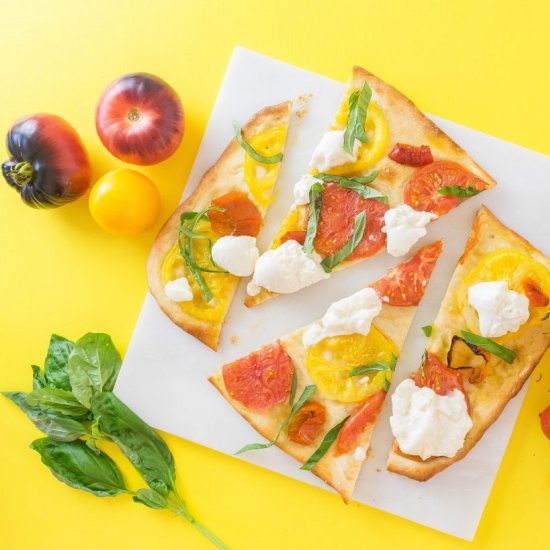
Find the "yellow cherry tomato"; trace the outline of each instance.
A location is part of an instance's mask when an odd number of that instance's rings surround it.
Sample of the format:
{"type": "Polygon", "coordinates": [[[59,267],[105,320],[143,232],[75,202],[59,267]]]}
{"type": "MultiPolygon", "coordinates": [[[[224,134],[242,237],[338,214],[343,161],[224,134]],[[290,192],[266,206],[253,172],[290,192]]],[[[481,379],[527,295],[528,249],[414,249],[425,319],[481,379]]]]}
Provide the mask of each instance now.
{"type": "Polygon", "coordinates": [[[96,182],[91,191],[89,198],[89,206],[91,214],[100,227],[109,232],[121,236],[133,236],[142,233],[154,225],[160,213],[160,195],[154,183],[146,176],[134,170],[128,169],[119,169],[106,174],[96,182]]]}

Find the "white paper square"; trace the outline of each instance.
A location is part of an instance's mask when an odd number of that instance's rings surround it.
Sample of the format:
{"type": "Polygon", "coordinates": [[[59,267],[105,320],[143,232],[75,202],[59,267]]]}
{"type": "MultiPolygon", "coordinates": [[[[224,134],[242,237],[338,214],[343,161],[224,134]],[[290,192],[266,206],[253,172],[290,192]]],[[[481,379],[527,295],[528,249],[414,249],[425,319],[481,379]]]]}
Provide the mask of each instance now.
{"type": "MultiPolygon", "coordinates": [[[[399,260],[383,254],[369,261],[359,264],[293,296],[280,297],[250,310],[244,307],[245,284],[241,283],[226,321],[218,354],[214,352],[175,326],[164,316],[151,296],[147,296],[136,325],[116,387],[116,394],[154,427],[231,455],[244,444],[258,440],[258,434],[248,426],[207,381],[208,375],[223,364],[241,356],[321,316],[331,302],[354,292],[379,276],[399,260]],[[238,337],[236,344],[229,343],[232,336],[238,337]]],[[[432,117],[452,138],[465,148],[500,183],[497,187],[474,198],[430,225],[429,233],[418,246],[443,238],[445,246],[427,293],[418,311],[401,355],[394,382],[398,382],[417,368],[426,341],[419,327],[432,323],[457,260],[463,248],[476,212],[482,201],[504,222],[546,253],[550,255],[548,206],[550,197],[550,158],[437,117],[432,117]]],[[[232,136],[232,118],[243,123],[255,112],[265,106],[311,93],[306,115],[302,119],[293,118],[275,197],[259,240],[265,249],[291,202],[294,182],[306,171],[311,153],[337,110],[344,84],[241,48],[235,48],[187,184],[184,196],[190,193],[202,175],[216,160],[232,136]]],[[[473,538],[525,394],[525,389],[508,406],[500,418],[467,457],[427,482],[420,483],[385,471],[385,462],[392,442],[388,420],[390,399],[387,399],[372,440],[372,457],[365,463],[354,494],[355,500],[464,539],[473,538]]],[[[277,448],[247,453],[239,458],[322,488],[329,489],[312,474],[299,470],[297,463],[277,448]]]]}

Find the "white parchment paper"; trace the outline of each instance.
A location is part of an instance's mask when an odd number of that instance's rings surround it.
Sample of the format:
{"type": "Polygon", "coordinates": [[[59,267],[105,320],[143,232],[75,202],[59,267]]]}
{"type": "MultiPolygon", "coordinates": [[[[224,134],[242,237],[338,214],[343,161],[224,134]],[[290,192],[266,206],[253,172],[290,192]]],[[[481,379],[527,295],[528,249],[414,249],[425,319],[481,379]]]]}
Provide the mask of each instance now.
{"type": "MultiPolygon", "coordinates": [[[[117,395],[154,427],[231,455],[244,444],[257,440],[258,436],[206,381],[208,375],[224,363],[239,357],[321,316],[331,302],[355,292],[399,261],[383,253],[370,261],[357,265],[295,295],[278,298],[251,310],[244,307],[245,283],[241,283],[226,321],[218,354],[214,352],[175,326],[164,316],[151,296],[146,296],[115,390],[117,395]]],[[[454,267],[464,245],[477,209],[483,201],[498,217],[548,255],[550,251],[550,217],[547,212],[550,199],[550,158],[437,117],[432,117],[447,133],[467,150],[499,183],[498,187],[471,199],[430,226],[429,233],[417,247],[443,237],[445,246],[426,295],[418,311],[399,361],[393,387],[418,366],[425,341],[420,326],[432,323],[454,267]]],[[[244,122],[256,111],[267,105],[312,94],[302,118],[293,117],[276,195],[259,240],[260,247],[266,247],[292,201],[292,187],[306,170],[311,153],[336,112],[344,84],[238,47],[232,56],[185,190],[184,197],[194,188],[202,175],[218,157],[232,136],[232,118],[244,122]]],[[[524,396],[524,390],[512,401],[499,419],[467,457],[428,482],[420,483],[385,471],[385,463],[391,442],[389,423],[390,403],[387,399],[372,440],[372,456],[364,465],[354,496],[355,500],[464,539],[473,538],[524,396]]],[[[246,454],[239,458],[307,483],[330,490],[312,474],[299,470],[297,463],[277,448],[246,454]]],[[[295,109],[301,109],[301,103],[295,100],[295,109]]]]}

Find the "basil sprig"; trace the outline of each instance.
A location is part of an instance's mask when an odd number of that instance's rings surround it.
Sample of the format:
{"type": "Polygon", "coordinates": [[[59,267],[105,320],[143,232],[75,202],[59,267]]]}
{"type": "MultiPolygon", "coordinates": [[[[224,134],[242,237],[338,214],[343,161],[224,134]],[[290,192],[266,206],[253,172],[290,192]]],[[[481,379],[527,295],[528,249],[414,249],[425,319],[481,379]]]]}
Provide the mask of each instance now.
{"type": "Polygon", "coordinates": [[[352,253],[362,240],[366,225],[366,212],[364,210],[355,216],[354,227],[353,232],[351,237],[341,248],[331,255],[326,257],[321,263],[321,265],[325,271],[325,272],[330,273],[334,267],[343,261],[352,253]]]}
{"type": "Polygon", "coordinates": [[[437,192],[442,195],[453,196],[464,199],[480,194],[481,190],[476,190],[473,185],[469,185],[465,188],[458,186],[445,186],[437,190],[437,192]]]}
{"type": "MultiPolygon", "coordinates": [[[[362,375],[367,375],[376,374],[380,372],[394,372],[397,362],[397,357],[392,353],[389,363],[378,361],[365,365],[360,366],[352,369],[349,374],[350,377],[362,375]]],[[[389,391],[390,383],[385,376],[383,383],[383,387],[385,392],[389,391]]]]}
{"type": "Polygon", "coordinates": [[[297,389],[297,385],[298,381],[296,370],[294,368],[293,372],[291,386],[291,390],[289,398],[289,404],[292,406],[294,403],[295,398],[297,389]]]}
{"type": "Polygon", "coordinates": [[[271,156],[263,156],[257,153],[249,143],[243,138],[242,131],[241,127],[237,121],[233,121],[233,127],[237,141],[250,157],[257,162],[267,164],[272,164],[276,163],[281,162],[283,158],[283,154],[281,153],[271,156]]]}
{"type": "Polygon", "coordinates": [[[429,338],[431,336],[433,328],[432,325],[428,325],[421,327],[421,329],[425,336],[429,338]]]}
{"type": "Polygon", "coordinates": [[[288,416],[281,425],[274,439],[266,443],[254,443],[246,445],[237,451],[235,454],[236,455],[252,450],[264,449],[272,447],[278,440],[283,431],[288,425],[298,411],[312,394],[316,391],[316,385],[307,385],[304,389],[300,397],[292,407],[288,416]]]}
{"type": "Polygon", "coordinates": [[[384,203],[388,203],[388,198],[381,192],[367,185],[375,180],[379,173],[378,171],[374,171],[366,176],[357,176],[345,177],[322,173],[315,175],[315,177],[324,181],[333,182],[337,183],[339,187],[349,189],[355,192],[364,198],[372,198],[384,203]]]}
{"type": "Polygon", "coordinates": [[[224,212],[224,208],[211,206],[198,212],[185,212],[180,215],[180,225],[178,229],[179,234],[178,239],[178,247],[181,255],[198,285],[206,302],[211,302],[213,295],[204,278],[201,272],[220,273],[227,273],[227,271],[198,265],[195,260],[193,254],[192,241],[195,239],[204,239],[208,241],[210,253],[210,261],[213,266],[216,265],[212,257],[212,241],[204,235],[194,232],[194,230],[198,222],[203,219],[208,219],[208,212],[213,210],[224,212]]]}
{"type": "Polygon", "coordinates": [[[516,353],[513,351],[485,337],[469,332],[462,330],[461,333],[462,338],[468,343],[479,347],[500,358],[510,365],[516,359],[516,353]]]}
{"type": "Polygon", "coordinates": [[[348,419],[350,417],[348,416],[328,431],[320,445],[314,453],[310,457],[299,469],[306,470],[312,470],[313,468],[326,453],[337,438],[338,434],[348,419]]]}
{"type": "Polygon", "coordinates": [[[368,138],[364,128],[367,115],[367,111],[372,95],[372,90],[366,81],[362,89],[352,93],[349,98],[349,112],[347,124],[344,134],[344,149],[348,154],[353,155],[353,150],[356,138],[363,143],[368,143],[368,138]]]}
{"type": "Polygon", "coordinates": [[[74,488],[81,489],[101,497],[128,494],[137,502],[154,509],[167,509],[184,518],[221,550],[226,550],[227,546],[192,516],[177,490],[174,461],[171,452],[159,435],[125,405],[112,392],[122,361],[108,335],[89,333],[74,343],[56,335],[52,336],[44,370],[33,365],[33,391],[28,394],[21,392],[8,392],[3,394],[16,404],[47,437],[34,441],[30,447],[39,453],[43,462],[57,479],[74,488]],[[116,463],[94,443],[99,440],[116,444],[150,487],[134,491],[128,488],[116,463]]]}
{"type": "Polygon", "coordinates": [[[314,183],[311,187],[309,193],[309,208],[308,221],[306,231],[306,235],[303,246],[304,253],[311,254],[314,250],[313,242],[317,232],[322,202],[322,197],[324,190],[323,184],[319,183],[314,183]]]}

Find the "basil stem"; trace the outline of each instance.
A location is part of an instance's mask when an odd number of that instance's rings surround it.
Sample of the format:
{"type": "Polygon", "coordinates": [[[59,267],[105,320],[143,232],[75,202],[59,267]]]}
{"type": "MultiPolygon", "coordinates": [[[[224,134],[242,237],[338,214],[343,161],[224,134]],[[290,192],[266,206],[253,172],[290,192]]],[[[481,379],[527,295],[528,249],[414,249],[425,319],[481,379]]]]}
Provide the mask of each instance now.
{"type": "Polygon", "coordinates": [[[367,115],[367,111],[372,95],[372,90],[366,81],[361,90],[353,92],[349,98],[349,112],[347,124],[344,134],[344,149],[348,154],[353,155],[354,144],[356,139],[364,143],[369,142],[364,128],[367,115]]]}
{"type": "Polygon", "coordinates": [[[317,232],[322,202],[322,197],[324,190],[323,184],[319,183],[314,183],[310,189],[309,194],[309,200],[310,198],[308,221],[306,231],[306,236],[304,242],[303,249],[306,254],[311,254],[314,250],[313,242],[317,232]]]}
{"type": "Polygon", "coordinates": [[[334,267],[343,261],[352,253],[362,240],[366,225],[366,212],[364,210],[355,216],[354,229],[351,238],[337,251],[323,260],[321,264],[326,273],[330,273],[334,267]]]}
{"type": "Polygon", "coordinates": [[[509,364],[513,363],[516,357],[516,353],[513,351],[487,338],[462,330],[461,333],[462,338],[468,343],[478,346],[495,355],[509,364]]]}
{"type": "Polygon", "coordinates": [[[373,171],[367,176],[358,176],[346,177],[333,175],[322,173],[315,175],[315,177],[324,181],[333,182],[337,183],[339,187],[349,189],[355,192],[364,198],[372,198],[384,203],[388,203],[388,198],[381,192],[366,184],[370,183],[375,180],[379,173],[378,171],[373,171]]]}
{"type": "Polygon", "coordinates": [[[465,188],[458,186],[445,186],[437,190],[438,194],[449,196],[454,196],[463,199],[471,197],[476,195],[482,191],[480,190],[476,190],[473,185],[469,185],[465,188]]]}
{"type": "Polygon", "coordinates": [[[424,350],[421,360],[421,376],[422,380],[425,380],[426,378],[426,373],[425,368],[426,370],[426,365],[427,359],[426,350],[424,350]]]}
{"type": "Polygon", "coordinates": [[[237,121],[233,121],[233,126],[236,138],[238,142],[241,146],[251,158],[257,162],[267,164],[272,164],[277,163],[282,161],[283,157],[282,153],[272,156],[263,156],[257,153],[243,137],[242,133],[242,129],[237,121]]]}
{"type": "Polygon", "coordinates": [[[320,445],[314,453],[310,457],[299,469],[306,470],[312,470],[319,460],[324,456],[338,436],[338,434],[348,419],[350,417],[348,416],[339,423],[328,431],[320,445]]]}
{"type": "Polygon", "coordinates": [[[235,454],[237,455],[251,450],[264,449],[273,446],[278,440],[281,434],[301,407],[306,401],[316,390],[316,385],[307,385],[304,389],[300,397],[292,407],[288,416],[281,425],[274,439],[269,442],[264,444],[260,443],[254,443],[246,445],[240,449],[235,454]]]}
{"type": "Polygon", "coordinates": [[[421,328],[421,329],[425,335],[425,336],[429,338],[431,336],[433,328],[432,325],[427,325],[422,327],[421,328]]]}

